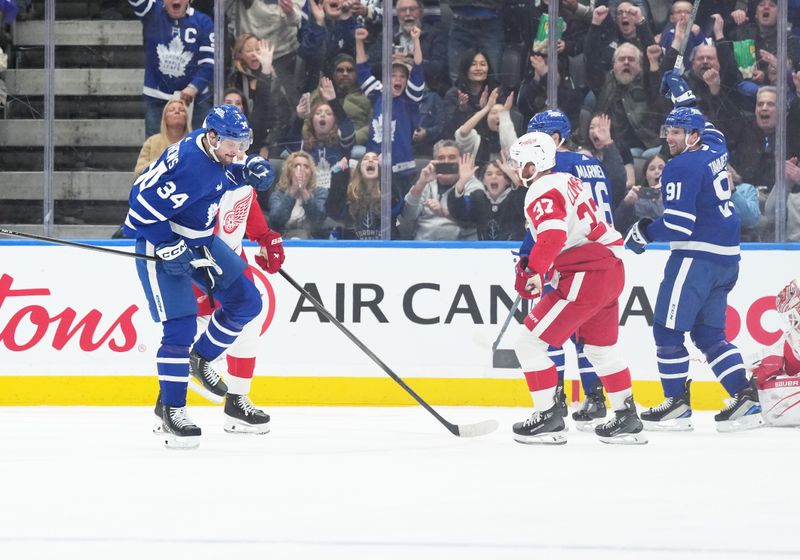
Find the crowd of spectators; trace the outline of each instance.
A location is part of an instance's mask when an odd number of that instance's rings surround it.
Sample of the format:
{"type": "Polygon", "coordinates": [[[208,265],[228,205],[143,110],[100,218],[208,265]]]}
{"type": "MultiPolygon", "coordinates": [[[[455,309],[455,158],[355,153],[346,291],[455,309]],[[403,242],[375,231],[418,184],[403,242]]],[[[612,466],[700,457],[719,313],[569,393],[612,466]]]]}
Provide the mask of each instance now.
{"type": "MultiPolygon", "coordinates": [[[[571,120],[573,133],[563,146],[595,156],[606,169],[617,228],[623,232],[632,221],[664,212],[659,189],[660,174],[669,156],[658,133],[671,104],[660,93],[661,76],[674,64],[687,33],[684,75],[706,117],[726,134],[730,155],[733,200],[741,216],[744,241],[772,240],[774,225],[775,134],[777,118],[777,0],[703,0],[691,29],[687,29],[693,6],[691,0],[560,0],[557,32],[557,69],[547,67],[548,0],[451,0],[441,4],[424,0],[395,1],[391,82],[392,110],[391,232],[393,238],[510,240],[524,236],[523,196],[503,162],[506,151],[533,115],[547,108],[547,80],[557,79],[558,105],[571,120]]],[[[379,239],[382,137],[382,2],[372,0],[231,0],[226,8],[230,50],[225,99],[242,106],[255,133],[251,152],[283,162],[282,177],[264,205],[272,227],[288,237],[379,239]]],[[[789,239],[800,242],[800,103],[796,94],[800,77],[800,1],[790,0],[787,80],[789,87],[786,180],[789,239]]],[[[206,89],[203,47],[213,43],[186,44],[186,75],[169,86],[189,111],[206,89]]],[[[150,151],[182,134],[164,98],[161,131],[149,140],[150,151]]],[[[164,9],[179,27],[178,7],[206,27],[208,23],[185,0],[170,0],[164,9]]],[[[136,13],[146,4],[159,4],[164,0],[128,0],[136,13]]],[[[150,123],[156,105],[147,98],[150,123]]],[[[147,38],[149,20],[142,18],[147,38]]]]}

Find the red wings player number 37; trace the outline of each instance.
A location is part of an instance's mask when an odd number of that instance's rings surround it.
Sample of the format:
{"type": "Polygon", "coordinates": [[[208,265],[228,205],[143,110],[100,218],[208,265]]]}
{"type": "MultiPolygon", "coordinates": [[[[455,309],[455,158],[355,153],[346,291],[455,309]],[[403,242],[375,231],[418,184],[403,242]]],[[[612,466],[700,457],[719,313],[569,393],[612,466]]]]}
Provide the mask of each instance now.
{"type": "Polygon", "coordinates": [[[564,413],[555,398],[558,375],[556,366],[548,355],[548,345],[561,347],[573,333],[584,345],[584,352],[596,369],[616,414],[611,420],[596,427],[595,432],[604,443],[646,444],[632,395],[630,372],[617,346],[618,330],[618,299],[624,285],[624,264],[617,254],[623,246],[622,236],[604,221],[591,194],[578,178],[568,173],[554,172],[556,145],[551,135],[532,131],[518,139],[509,151],[509,159],[527,193],[525,200],[525,215],[534,245],[528,257],[517,264],[515,286],[523,297],[544,294],[526,318],[515,348],[534,402],[534,414],[527,420],[513,426],[514,439],[521,443],[566,443],[564,413]],[[542,289],[542,278],[551,278],[552,291],[542,289]]]}

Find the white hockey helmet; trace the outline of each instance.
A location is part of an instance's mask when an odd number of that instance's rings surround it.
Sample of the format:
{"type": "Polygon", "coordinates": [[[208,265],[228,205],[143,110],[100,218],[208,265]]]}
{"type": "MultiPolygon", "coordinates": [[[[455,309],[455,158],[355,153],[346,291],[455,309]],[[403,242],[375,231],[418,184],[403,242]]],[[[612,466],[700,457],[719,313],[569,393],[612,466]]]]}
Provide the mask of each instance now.
{"type": "Polygon", "coordinates": [[[529,132],[520,137],[509,149],[509,160],[511,164],[517,171],[518,176],[527,187],[532,177],[523,177],[523,171],[528,163],[534,164],[535,174],[546,171],[554,167],[557,147],[551,136],[542,132],[529,132]]]}

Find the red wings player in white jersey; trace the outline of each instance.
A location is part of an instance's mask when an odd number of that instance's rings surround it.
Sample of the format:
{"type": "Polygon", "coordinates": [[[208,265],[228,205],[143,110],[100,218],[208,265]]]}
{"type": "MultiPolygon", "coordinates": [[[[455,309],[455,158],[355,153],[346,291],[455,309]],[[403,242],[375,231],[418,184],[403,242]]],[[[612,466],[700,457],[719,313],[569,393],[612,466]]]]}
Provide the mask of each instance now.
{"type": "MultiPolygon", "coordinates": [[[[244,235],[261,246],[255,262],[268,273],[277,273],[284,260],[281,235],[269,228],[264,217],[253,188],[247,185],[226,192],[220,200],[215,234],[246,260],[242,242],[244,235]]],[[[227,392],[225,400],[225,431],[232,433],[268,433],[270,416],[254,407],[248,396],[255,367],[255,358],[263,321],[257,318],[245,326],[240,335],[226,353],[228,373],[225,377],[227,392]]],[[[198,320],[209,321],[213,311],[206,295],[195,287],[195,293],[199,307],[198,320]]],[[[252,272],[247,268],[244,273],[252,279],[252,272]]],[[[262,314],[268,311],[265,305],[262,314]]]]}
{"type": "Polygon", "coordinates": [[[522,183],[528,190],[525,200],[525,216],[535,244],[528,258],[522,258],[517,264],[516,290],[530,300],[541,294],[545,277],[551,278],[554,290],[544,295],[527,316],[515,349],[534,400],[534,413],[530,419],[513,426],[515,440],[524,443],[566,443],[564,420],[554,399],[558,377],[556,367],[548,355],[548,345],[562,346],[573,333],[584,342],[585,353],[595,367],[615,411],[614,418],[596,427],[595,432],[606,443],[646,443],[632,397],[630,371],[616,345],[618,336],[618,299],[624,285],[624,265],[614,252],[623,245],[622,236],[605,222],[590,193],[584,189],[579,179],[567,173],[554,173],[556,146],[550,135],[536,132],[521,136],[510,149],[510,159],[522,183]]]}

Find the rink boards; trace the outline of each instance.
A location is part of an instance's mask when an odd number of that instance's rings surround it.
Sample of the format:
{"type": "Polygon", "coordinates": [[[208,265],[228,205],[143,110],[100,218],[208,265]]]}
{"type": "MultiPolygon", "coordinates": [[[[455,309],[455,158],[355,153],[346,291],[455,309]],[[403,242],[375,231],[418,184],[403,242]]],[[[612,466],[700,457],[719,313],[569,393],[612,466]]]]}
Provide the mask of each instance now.
{"type": "MultiPolygon", "coordinates": [[[[287,242],[285,269],[387,364],[432,404],[509,406],[530,404],[530,398],[519,369],[493,367],[492,345],[516,295],[513,288],[514,244],[338,242],[287,242]]],[[[132,259],[65,247],[2,241],[0,251],[0,405],[140,405],[152,403],[157,389],[153,360],[161,329],[150,318],[132,259]]],[[[264,332],[257,358],[252,400],[264,405],[404,405],[414,401],[281,277],[256,271],[256,282],[264,295],[265,308],[258,320],[264,332]]],[[[796,249],[790,245],[754,245],[743,249],[739,281],[729,300],[727,336],[749,356],[780,337],[779,320],[774,309],[774,296],[798,271],[796,249]]],[[[668,252],[657,245],[639,257],[626,252],[627,284],[620,300],[620,344],[632,370],[637,401],[649,405],[661,399],[650,325],[657,291],[668,252]]],[[[699,353],[692,346],[693,405],[699,409],[720,408],[724,394],[699,353]]],[[[520,326],[515,319],[498,348],[509,350],[520,326]]],[[[568,379],[578,378],[568,343],[568,379]]],[[[114,249],[133,251],[129,242],[102,242],[114,249]]],[[[216,367],[224,372],[223,360],[216,367]]]]}

